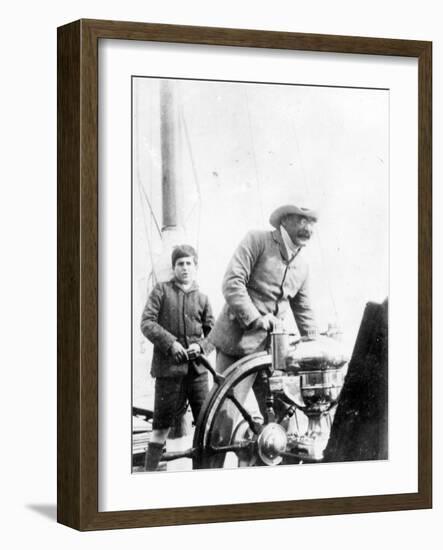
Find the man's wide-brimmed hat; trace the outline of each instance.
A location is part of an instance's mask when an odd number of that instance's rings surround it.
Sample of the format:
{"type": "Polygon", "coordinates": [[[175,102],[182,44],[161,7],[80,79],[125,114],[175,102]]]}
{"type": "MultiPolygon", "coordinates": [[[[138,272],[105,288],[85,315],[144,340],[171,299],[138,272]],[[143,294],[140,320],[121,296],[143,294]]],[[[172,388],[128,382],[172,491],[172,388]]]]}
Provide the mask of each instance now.
{"type": "Polygon", "coordinates": [[[282,218],[287,215],[298,215],[306,217],[316,221],[318,220],[318,213],[314,210],[306,208],[293,205],[283,205],[272,212],[269,221],[273,227],[278,228],[280,224],[282,218]]]}

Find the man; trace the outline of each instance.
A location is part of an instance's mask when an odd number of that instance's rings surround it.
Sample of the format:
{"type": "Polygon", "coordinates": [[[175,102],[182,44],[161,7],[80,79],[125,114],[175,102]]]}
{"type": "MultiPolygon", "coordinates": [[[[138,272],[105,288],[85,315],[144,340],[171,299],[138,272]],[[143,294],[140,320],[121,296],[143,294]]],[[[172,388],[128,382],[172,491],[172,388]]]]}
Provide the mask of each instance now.
{"type": "Polygon", "coordinates": [[[211,333],[210,339],[217,349],[217,369],[220,374],[241,357],[265,349],[269,332],[281,324],[290,308],[301,336],[314,336],[317,330],[309,298],[309,270],[302,251],[312,236],[313,227],[318,218],[315,211],[291,205],[284,205],[274,211],[270,217],[270,224],[276,229],[272,231],[250,231],[241,242],[230,261],[223,280],[222,288],[226,303],[211,333]]]}
{"type": "Polygon", "coordinates": [[[145,471],[153,471],[157,469],[170,428],[189,400],[195,422],[208,392],[208,375],[206,369],[194,361],[201,353],[209,353],[213,346],[206,340],[214,321],[210,304],[206,295],[200,292],[195,280],[197,267],[197,254],[193,247],[185,245],[175,247],[171,257],[174,276],[171,281],[157,284],[149,296],[142,315],[141,324],[141,331],[154,345],[151,374],[155,379],[155,396],[152,434],[145,457],[145,471]]]}

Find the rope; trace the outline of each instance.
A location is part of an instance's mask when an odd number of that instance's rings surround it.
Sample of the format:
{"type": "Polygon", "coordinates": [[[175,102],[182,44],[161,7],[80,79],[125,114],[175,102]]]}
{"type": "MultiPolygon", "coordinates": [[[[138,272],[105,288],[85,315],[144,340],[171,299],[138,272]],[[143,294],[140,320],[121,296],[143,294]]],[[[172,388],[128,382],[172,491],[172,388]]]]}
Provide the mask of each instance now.
{"type": "MultiPolygon", "coordinates": [[[[149,279],[152,274],[154,282],[158,279],[157,278],[155,271],[153,255],[152,245],[151,241],[149,237],[149,232],[147,224],[146,216],[145,211],[142,206],[141,211],[142,209],[143,222],[145,230],[145,234],[148,245],[150,259],[151,261],[151,271],[148,277],[148,290],[149,288],[149,279]]],[[[139,181],[138,189],[139,189],[140,200],[142,203],[142,187],[139,181]]]]}
{"type": "MultiPolygon", "coordinates": [[[[160,236],[162,235],[161,230],[152,207],[148,196],[146,192],[146,191],[141,183],[139,175],[137,173],[137,177],[139,188],[139,190],[143,195],[150,211],[152,218],[154,221],[157,230],[160,236]]],[[[138,173],[138,168],[137,171],[138,173]]]]}
{"type": "Polygon", "coordinates": [[[185,219],[185,226],[191,217],[194,212],[196,208],[199,204],[198,202],[195,202],[191,209],[190,210],[186,218],[185,219]]]}
{"type": "Polygon", "coordinates": [[[198,204],[199,209],[198,212],[197,235],[197,244],[196,242],[197,254],[199,250],[201,227],[201,221],[202,199],[201,188],[196,168],[192,147],[187,125],[183,110],[180,104],[179,112],[180,120],[183,126],[186,142],[188,148],[191,165],[195,183],[198,196],[198,201],[194,204],[186,218],[185,224],[186,223],[195,209],[198,204]]]}
{"type": "MultiPolygon", "coordinates": [[[[139,163],[137,161],[135,173],[139,195],[141,208],[146,239],[148,244],[149,254],[151,262],[151,271],[148,277],[148,291],[149,289],[149,280],[152,275],[155,282],[157,278],[154,268],[153,251],[152,244],[149,236],[151,232],[148,227],[145,210],[143,207],[143,197],[146,201],[151,214],[151,219],[154,223],[161,237],[161,231],[148,196],[141,182],[140,167],[139,163]]],[[[138,125],[137,121],[139,120],[138,105],[137,100],[135,103],[137,114],[135,118],[135,126],[138,131],[138,125]]],[[[140,140],[137,138],[137,156],[139,160],[141,158],[140,151],[140,140]]],[[[152,109],[152,103],[151,105],[151,111],[152,109]]]]}

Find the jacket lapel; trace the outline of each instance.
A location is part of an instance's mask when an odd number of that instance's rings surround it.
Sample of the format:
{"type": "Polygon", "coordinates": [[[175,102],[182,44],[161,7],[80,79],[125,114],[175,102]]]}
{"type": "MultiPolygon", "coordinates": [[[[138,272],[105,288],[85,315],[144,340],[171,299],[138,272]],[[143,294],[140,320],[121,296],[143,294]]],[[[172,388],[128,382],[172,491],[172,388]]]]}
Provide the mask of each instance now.
{"type": "Polygon", "coordinates": [[[279,230],[276,230],[272,231],[272,236],[275,242],[278,244],[281,256],[286,263],[289,262],[289,258],[287,252],[286,247],[284,244],[281,234],[279,230]]]}

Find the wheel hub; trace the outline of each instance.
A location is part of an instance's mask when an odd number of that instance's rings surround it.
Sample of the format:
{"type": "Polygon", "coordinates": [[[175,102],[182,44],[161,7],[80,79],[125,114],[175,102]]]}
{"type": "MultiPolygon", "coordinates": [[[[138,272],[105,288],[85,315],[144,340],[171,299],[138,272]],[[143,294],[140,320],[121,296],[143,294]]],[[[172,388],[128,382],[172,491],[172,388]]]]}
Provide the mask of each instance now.
{"type": "Polygon", "coordinates": [[[286,450],[287,442],[287,438],[285,430],[278,423],[270,423],[264,427],[259,436],[257,441],[258,453],[261,459],[265,464],[270,466],[279,464],[282,460],[281,453],[286,450]]]}

